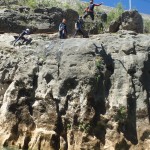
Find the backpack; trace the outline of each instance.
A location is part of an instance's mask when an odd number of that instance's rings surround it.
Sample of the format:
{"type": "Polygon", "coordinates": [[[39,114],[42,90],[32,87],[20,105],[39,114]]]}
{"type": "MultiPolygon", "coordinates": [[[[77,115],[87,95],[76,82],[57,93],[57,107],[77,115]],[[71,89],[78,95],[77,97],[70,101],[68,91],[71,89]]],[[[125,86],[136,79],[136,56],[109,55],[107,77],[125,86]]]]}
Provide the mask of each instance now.
{"type": "Polygon", "coordinates": [[[85,10],[85,12],[88,12],[89,11],[89,7],[86,7],[85,10]]]}
{"type": "Polygon", "coordinates": [[[93,13],[94,5],[95,4],[90,4],[89,7],[89,11],[92,11],[93,13]]]}
{"type": "Polygon", "coordinates": [[[59,26],[59,31],[63,31],[65,29],[64,25],[65,26],[62,22],[59,26]]]}

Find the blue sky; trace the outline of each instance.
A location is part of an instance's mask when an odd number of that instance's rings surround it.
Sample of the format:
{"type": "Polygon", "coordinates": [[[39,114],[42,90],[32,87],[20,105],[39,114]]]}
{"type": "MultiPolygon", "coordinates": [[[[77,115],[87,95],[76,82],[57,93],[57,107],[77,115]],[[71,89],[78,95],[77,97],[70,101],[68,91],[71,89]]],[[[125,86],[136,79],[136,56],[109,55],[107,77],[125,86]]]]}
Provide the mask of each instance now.
{"type": "MultiPolygon", "coordinates": [[[[131,0],[132,4],[131,7],[132,5],[132,9],[136,9],[137,10],[141,13],[143,13],[150,14],[150,0],[131,0]]],[[[94,0],[94,3],[98,3],[103,2],[104,4],[104,5],[108,6],[115,7],[117,3],[121,2],[123,5],[124,9],[127,9],[125,10],[129,9],[129,0],[94,0]]],[[[88,2],[91,0],[84,0],[88,2]]]]}

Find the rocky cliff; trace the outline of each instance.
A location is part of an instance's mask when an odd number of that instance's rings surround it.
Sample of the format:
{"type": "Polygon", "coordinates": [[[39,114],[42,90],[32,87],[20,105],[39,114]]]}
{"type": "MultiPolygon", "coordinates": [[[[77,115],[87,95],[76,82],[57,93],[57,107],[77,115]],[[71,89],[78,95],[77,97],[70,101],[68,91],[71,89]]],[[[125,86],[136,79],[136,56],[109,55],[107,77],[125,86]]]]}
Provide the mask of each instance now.
{"type": "Polygon", "coordinates": [[[138,34],[128,31],[120,31],[120,33],[112,34],[95,35],[88,39],[72,38],[64,40],[57,39],[55,35],[31,35],[34,40],[31,45],[14,47],[9,44],[13,37],[11,34],[1,34],[0,37],[0,118],[0,146],[7,147],[13,146],[17,149],[46,150],[100,150],[114,150],[129,149],[133,150],[150,149],[150,129],[149,125],[150,115],[150,47],[150,40],[149,35],[138,34]]]}
{"type": "Polygon", "coordinates": [[[19,33],[26,28],[30,28],[31,32],[34,33],[54,33],[58,31],[58,29],[59,25],[63,18],[66,18],[67,21],[68,33],[71,34],[74,32],[74,24],[78,17],[79,16],[77,12],[71,9],[61,10],[63,9],[55,7],[49,8],[40,8],[32,9],[32,11],[29,7],[17,6],[13,9],[4,8],[0,8],[0,33],[6,33],[12,32],[19,33]]]}

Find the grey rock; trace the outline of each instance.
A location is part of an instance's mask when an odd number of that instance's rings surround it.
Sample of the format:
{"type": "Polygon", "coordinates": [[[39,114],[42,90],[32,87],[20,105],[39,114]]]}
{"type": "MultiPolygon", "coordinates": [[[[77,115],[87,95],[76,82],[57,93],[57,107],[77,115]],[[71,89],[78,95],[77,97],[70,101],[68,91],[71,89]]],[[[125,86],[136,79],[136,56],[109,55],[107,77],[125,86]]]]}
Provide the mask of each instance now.
{"type": "Polygon", "coordinates": [[[149,105],[150,81],[149,69],[150,63],[149,53],[150,43],[149,35],[136,35],[126,34],[121,38],[119,33],[116,34],[106,34],[94,36],[88,39],[83,39],[73,38],[62,40],[54,38],[46,38],[45,35],[30,35],[36,41],[29,46],[12,47],[9,43],[12,38],[10,34],[4,34],[0,36],[0,119],[0,145],[5,145],[10,146],[15,139],[15,146],[23,148],[27,147],[34,150],[39,148],[50,149],[59,149],[59,147],[66,148],[67,145],[69,150],[81,148],[88,149],[100,149],[100,143],[102,148],[106,148],[111,143],[115,147],[120,142],[120,138],[129,142],[134,149],[138,149],[139,145],[144,146],[148,140],[142,141],[141,139],[137,140],[136,134],[141,135],[150,127],[145,125],[149,116],[149,110],[147,109],[149,105]],[[116,121],[117,112],[124,112],[124,118],[127,122],[124,127],[120,126],[120,120],[116,121]],[[146,117],[138,120],[137,114],[146,117]],[[105,139],[106,143],[103,146],[100,140],[105,139]],[[24,142],[25,138],[30,140],[28,142],[24,142]],[[137,145],[133,142],[139,142],[137,145]],[[135,53],[132,52],[134,48],[135,53]],[[117,132],[121,129],[120,133],[117,132]],[[146,40],[146,45],[144,44],[146,40]]]}
{"type": "Polygon", "coordinates": [[[113,33],[118,31],[119,30],[120,22],[114,20],[114,21],[111,22],[109,28],[109,32],[113,33]]]}

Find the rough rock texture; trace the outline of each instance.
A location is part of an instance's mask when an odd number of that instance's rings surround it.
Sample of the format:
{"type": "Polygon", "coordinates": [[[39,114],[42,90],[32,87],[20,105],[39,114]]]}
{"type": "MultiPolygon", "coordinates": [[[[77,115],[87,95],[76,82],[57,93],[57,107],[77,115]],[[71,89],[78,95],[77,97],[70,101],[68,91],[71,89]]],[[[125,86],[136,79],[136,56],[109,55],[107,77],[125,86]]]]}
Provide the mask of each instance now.
{"type": "Polygon", "coordinates": [[[19,33],[24,29],[28,27],[29,28],[35,33],[47,33],[47,32],[51,33],[58,32],[58,29],[59,25],[63,18],[66,18],[67,22],[68,29],[68,33],[73,33],[74,31],[74,21],[78,18],[78,14],[76,11],[69,9],[68,9],[64,11],[62,9],[54,7],[51,8],[37,9],[34,10],[34,14],[32,11],[20,13],[23,8],[20,7],[15,10],[1,9],[0,12],[0,32],[15,32],[19,33]]]}
{"type": "Polygon", "coordinates": [[[76,38],[61,40],[55,38],[51,36],[41,35],[32,35],[33,41],[31,45],[25,46],[18,46],[14,47],[9,44],[13,36],[6,34],[0,35],[0,118],[0,145],[7,147],[14,146],[21,149],[42,150],[80,150],[98,150],[129,149],[133,150],[150,149],[150,129],[149,125],[150,115],[150,68],[150,40],[149,35],[135,35],[129,32],[114,34],[107,34],[94,36],[89,39],[80,39],[76,38]]]}
{"type": "Polygon", "coordinates": [[[118,19],[118,20],[111,22],[109,29],[109,32],[117,32],[119,29],[128,30],[134,31],[138,33],[143,33],[143,20],[141,15],[136,11],[125,11],[118,19]]]}

